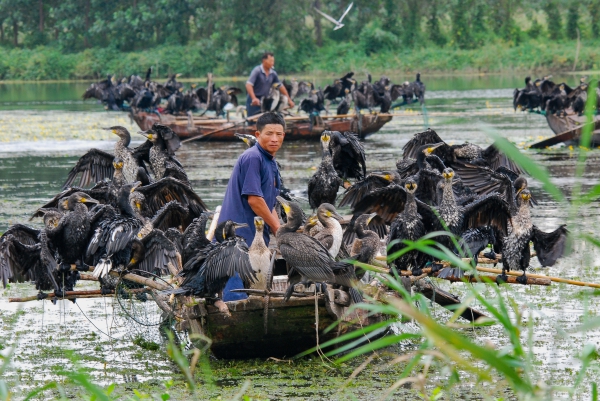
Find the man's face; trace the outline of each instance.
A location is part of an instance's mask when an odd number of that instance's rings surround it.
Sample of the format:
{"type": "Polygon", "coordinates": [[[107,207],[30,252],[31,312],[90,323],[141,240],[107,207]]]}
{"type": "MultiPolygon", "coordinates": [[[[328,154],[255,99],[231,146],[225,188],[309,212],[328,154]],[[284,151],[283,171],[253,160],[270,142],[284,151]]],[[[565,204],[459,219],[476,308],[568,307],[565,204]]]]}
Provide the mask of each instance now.
{"type": "Polygon", "coordinates": [[[282,125],[278,124],[268,124],[263,128],[262,132],[256,131],[255,135],[259,143],[262,148],[272,155],[274,155],[281,147],[285,136],[285,132],[282,125]]]}
{"type": "Polygon", "coordinates": [[[275,61],[274,57],[272,56],[268,56],[267,58],[263,60],[263,63],[264,67],[270,69],[274,67],[275,61]]]}

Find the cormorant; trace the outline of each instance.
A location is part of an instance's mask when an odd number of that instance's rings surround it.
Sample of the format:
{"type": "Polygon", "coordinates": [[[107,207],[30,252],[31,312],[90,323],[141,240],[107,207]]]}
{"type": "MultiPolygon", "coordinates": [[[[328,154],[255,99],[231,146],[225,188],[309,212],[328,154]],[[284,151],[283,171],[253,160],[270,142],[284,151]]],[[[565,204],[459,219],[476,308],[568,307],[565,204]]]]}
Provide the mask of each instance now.
{"type": "MultiPolygon", "coordinates": [[[[397,215],[391,224],[387,242],[388,248],[388,255],[392,255],[404,249],[407,245],[402,242],[406,240],[415,241],[426,235],[427,231],[419,213],[415,196],[418,186],[417,182],[412,179],[408,179],[404,184],[404,188],[405,198],[403,210],[397,215]]],[[[429,255],[423,253],[415,249],[408,252],[394,259],[392,263],[398,270],[419,269],[428,261],[432,259],[429,255]]]]}
{"type": "Polygon", "coordinates": [[[400,185],[402,180],[399,174],[394,171],[377,171],[370,173],[364,178],[346,189],[338,206],[340,207],[349,206],[353,208],[359,200],[360,201],[365,196],[376,189],[385,187],[392,184],[400,185]]]}
{"type": "Polygon", "coordinates": [[[332,85],[327,85],[323,91],[324,97],[327,100],[333,101],[340,97],[344,96],[344,89],[342,83],[340,79],[335,79],[332,85]]]}
{"type": "MultiPolygon", "coordinates": [[[[372,264],[377,264],[376,257],[378,253],[380,245],[380,239],[377,233],[368,229],[369,224],[376,215],[376,213],[359,216],[356,220],[353,229],[356,237],[350,250],[350,259],[361,263],[372,264]]],[[[356,275],[359,280],[363,278],[365,271],[359,267],[355,269],[356,275]]]]}
{"type": "Polygon", "coordinates": [[[168,294],[183,295],[191,295],[209,298],[214,297],[223,290],[228,280],[237,273],[246,286],[250,286],[255,282],[256,277],[251,265],[248,253],[248,248],[243,238],[235,235],[236,228],[248,226],[227,220],[223,226],[221,235],[224,239],[212,247],[206,254],[202,253],[189,260],[181,274],[185,279],[179,288],[167,291],[168,294]]]}
{"type": "Polygon", "coordinates": [[[288,202],[281,197],[277,197],[287,215],[287,223],[279,228],[276,235],[278,248],[288,265],[288,278],[289,286],[283,299],[288,300],[293,292],[295,284],[302,282],[306,285],[313,281],[316,285],[322,283],[338,284],[349,288],[349,292],[354,302],[361,302],[362,297],[353,286],[357,279],[354,273],[354,265],[344,265],[336,267],[334,260],[327,249],[317,240],[305,234],[297,232],[302,223],[301,207],[297,204],[288,202]]]}
{"type": "Polygon", "coordinates": [[[315,209],[323,203],[327,203],[334,204],[337,194],[339,188],[343,183],[342,179],[338,176],[333,164],[332,157],[329,148],[331,137],[327,131],[321,135],[322,155],[322,161],[314,175],[310,179],[308,183],[308,197],[311,208],[315,209]]]}
{"type": "Polygon", "coordinates": [[[283,79],[282,83],[284,87],[285,87],[291,99],[295,99],[297,97],[299,90],[299,85],[298,81],[294,78],[291,78],[289,83],[286,79],[283,79]]]}
{"type": "Polygon", "coordinates": [[[336,258],[342,246],[342,242],[343,230],[338,220],[342,220],[343,218],[337,211],[334,206],[328,203],[323,203],[318,207],[316,215],[323,228],[313,236],[316,239],[327,249],[333,258],[336,258]]]}
{"type": "Polygon", "coordinates": [[[324,134],[328,134],[330,138],[329,144],[333,165],[338,175],[343,179],[354,178],[359,180],[364,178],[366,174],[366,157],[364,147],[355,133],[348,131],[342,133],[338,131],[324,131],[324,134]]]}
{"type": "Polygon", "coordinates": [[[182,247],[183,248],[182,255],[182,262],[185,266],[191,258],[200,250],[209,246],[210,242],[206,237],[206,226],[208,219],[213,217],[213,212],[203,212],[199,217],[195,218],[191,224],[186,228],[183,234],[182,247]]]}
{"type": "Polygon", "coordinates": [[[131,136],[127,129],[121,125],[103,129],[110,131],[121,138],[115,143],[114,150],[114,156],[108,153],[97,149],[91,149],[79,159],[77,163],[69,173],[63,188],[71,187],[80,172],[82,175],[79,186],[84,186],[92,182],[97,182],[107,179],[111,179],[114,173],[113,160],[117,158],[123,161],[123,174],[126,182],[130,183],[136,181],[139,177],[139,169],[143,164],[143,160],[148,160],[148,153],[151,144],[144,144],[134,149],[128,147],[131,141],[131,136]]]}
{"type": "Polygon", "coordinates": [[[336,114],[339,115],[345,115],[349,113],[351,105],[352,99],[349,89],[345,89],[343,99],[338,106],[336,110],[336,114]]]}
{"type": "Polygon", "coordinates": [[[403,148],[403,155],[404,159],[411,158],[416,158],[421,147],[427,144],[438,144],[434,152],[443,162],[445,166],[454,168],[454,163],[460,161],[479,165],[483,165],[495,170],[501,166],[507,167],[518,174],[523,173],[520,167],[505,155],[493,144],[484,149],[474,144],[466,143],[459,145],[449,145],[444,142],[434,130],[429,129],[426,131],[415,134],[413,138],[406,143],[403,148]]]}
{"type": "Polygon", "coordinates": [[[254,238],[248,252],[250,263],[256,279],[254,283],[249,288],[262,289],[266,289],[269,269],[271,264],[271,252],[264,242],[263,232],[264,228],[264,220],[260,217],[256,216],[254,219],[254,223],[256,231],[254,238]]]}
{"type": "Polygon", "coordinates": [[[165,114],[171,114],[175,115],[181,112],[183,104],[184,95],[183,94],[183,87],[180,87],[170,95],[167,101],[167,106],[165,110],[165,114]]]}
{"type": "Polygon", "coordinates": [[[155,179],[158,180],[166,176],[167,168],[176,169],[185,176],[185,182],[188,182],[187,177],[181,164],[175,156],[175,152],[180,148],[181,142],[176,133],[170,128],[164,125],[158,123],[154,123],[151,129],[146,131],[140,131],[139,133],[144,136],[150,141],[152,145],[149,150],[149,160],[155,179]]]}
{"type": "Polygon", "coordinates": [[[261,99],[261,112],[274,111],[282,111],[283,107],[287,105],[288,101],[286,96],[282,95],[280,91],[281,83],[273,83],[270,88],[268,94],[261,99]]]}
{"type": "Polygon", "coordinates": [[[91,223],[87,208],[84,204],[98,204],[98,201],[81,192],[77,192],[69,196],[68,201],[68,210],[70,211],[62,216],[57,227],[52,230],[53,243],[56,247],[57,252],[60,258],[61,265],[60,269],[66,272],[71,270],[71,264],[75,263],[78,268],[83,268],[83,260],[90,232],[91,223]]]}
{"type": "Polygon", "coordinates": [[[529,266],[530,258],[530,248],[529,243],[533,242],[537,257],[542,266],[552,266],[564,253],[568,231],[566,225],[562,225],[557,229],[550,233],[546,233],[538,229],[531,221],[530,208],[530,201],[531,195],[529,189],[524,189],[517,194],[516,201],[516,210],[513,210],[512,217],[508,229],[508,233],[502,240],[502,255],[503,265],[502,274],[498,277],[506,282],[507,276],[503,273],[507,270],[515,270],[519,269],[523,271],[523,275],[517,278],[517,281],[523,284],[527,284],[526,271],[529,266]]]}
{"type": "Polygon", "coordinates": [[[324,228],[318,217],[316,213],[308,217],[303,227],[303,232],[308,235],[312,237],[314,237],[324,228]]]}
{"type": "Polygon", "coordinates": [[[421,105],[424,104],[424,100],[426,87],[424,83],[421,80],[421,74],[418,72],[416,75],[416,79],[412,84],[412,90],[415,96],[419,101],[421,105]]]}
{"type": "Polygon", "coordinates": [[[309,93],[309,96],[301,101],[299,106],[298,111],[302,110],[303,111],[311,116],[318,115],[322,111],[326,111],[324,103],[324,97],[323,93],[320,89],[316,90],[312,89],[309,93]]]}

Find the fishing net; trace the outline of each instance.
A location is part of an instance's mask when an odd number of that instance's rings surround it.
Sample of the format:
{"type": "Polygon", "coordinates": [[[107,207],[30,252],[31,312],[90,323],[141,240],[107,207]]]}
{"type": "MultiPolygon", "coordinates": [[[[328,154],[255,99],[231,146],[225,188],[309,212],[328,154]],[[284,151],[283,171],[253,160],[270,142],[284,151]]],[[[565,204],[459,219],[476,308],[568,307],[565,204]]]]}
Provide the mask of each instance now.
{"type": "MultiPolygon", "coordinates": [[[[168,295],[161,294],[161,291],[151,290],[139,284],[120,278],[115,287],[115,301],[114,305],[115,325],[119,326],[125,332],[125,336],[135,344],[143,348],[152,350],[157,349],[168,341],[167,331],[172,332],[176,343],[188,344],[189,340],[187,333],[176,331],[176,310],[178,309],[177,300],[171,302],[168,295]]],[[[139,270],[134,270],[130,273],[149,278],[158,283],[171,287],[169,283],[159,276],[139,270]]]]}

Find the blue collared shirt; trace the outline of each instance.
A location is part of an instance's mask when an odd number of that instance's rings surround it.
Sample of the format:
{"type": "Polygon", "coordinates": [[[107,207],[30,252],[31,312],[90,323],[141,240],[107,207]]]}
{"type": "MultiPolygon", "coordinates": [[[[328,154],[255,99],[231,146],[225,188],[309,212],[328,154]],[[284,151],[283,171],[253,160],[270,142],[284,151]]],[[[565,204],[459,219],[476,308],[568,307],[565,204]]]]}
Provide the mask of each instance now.
{"type": "Polygon", "coordinates": [[[268,95],[270,89],[272,84],[280,82],[277,74],[275,70],[271,67],[268,77],[266,74],[262,64],[254,68],[251,73],[247,81],[247,82],[253,86],[254,92],[256,97],[260,98],[268,95]]]}
{"type": "MultiPolygon", "coordinates": [[[[255,233],[254,219],[256,215],[248,203],[248,195],[261,196],[271,210],[275,207],[281,184],[278,167],[274,157],[257,144],[246,150],[238,159],[234,167],[227,187],[218,223],[229,220],[239,223],[246,223],[249,227],[237,229],[236,234],[245,238],[249,247],[252,243],[255,233]]],[[[269,245],[269,227],[265,224],[264,231],[265,244],[269,245]]]]}

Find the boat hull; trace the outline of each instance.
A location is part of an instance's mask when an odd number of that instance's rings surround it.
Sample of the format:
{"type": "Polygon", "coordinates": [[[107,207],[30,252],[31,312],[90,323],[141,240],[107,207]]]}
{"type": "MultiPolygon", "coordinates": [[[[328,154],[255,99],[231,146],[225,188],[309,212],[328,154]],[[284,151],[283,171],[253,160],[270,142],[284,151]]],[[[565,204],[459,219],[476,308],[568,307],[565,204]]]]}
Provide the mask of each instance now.
{"type": "MultiPolygon", "coordinates": [[[[180,138],[185,139],[202,136],[202,140],[219,141],[236,141],[235,133],[246,134],[253,134],[256,130],[255,125],[247,125],[240,121],[229,121],[222,119],[194,118],[143,112],[131,113],[132,118],[142,130],[149,130],[154,123],[159,123],[170,127],[180,138]]],[[[355,132],[362,139],[378,131],[394,117],[389,115],[366,114],[349,118],[329,119],[325,118],[319,119],[319,123],[314,125],[307,118],[297,117],[286,118],[286,141],[293,140],[318,140],[324,130],[345,132],[350,131],[355,132]]]]}
{"type": "MultiPolygon", "coordinates": [[[[566,111],[566,115],[546,114],[546,119],[551,130],[558,136],[566,132],[572,132],[572,134],[565,138],[564,143],[568,145],[574,145],[579,143],[579,138],[581,134],[581,126],[585,125],[586,121],[586,116],[580,116],[568,109],[566,111]]],[[[592,135],[592,145],[597,147],[600,143],[600,116],[594,116],[595,126],[592,135]]]]}

